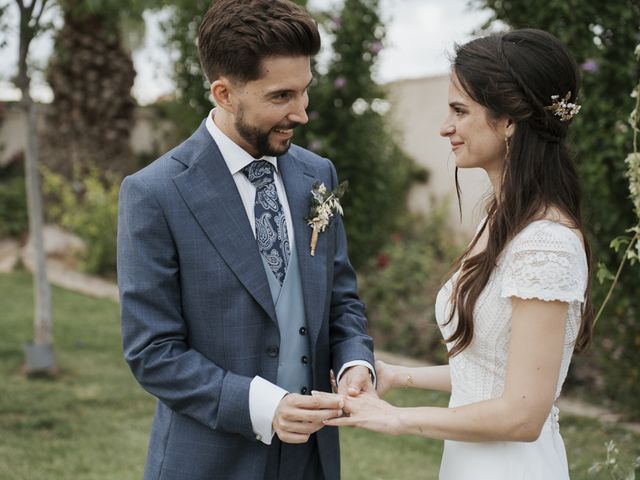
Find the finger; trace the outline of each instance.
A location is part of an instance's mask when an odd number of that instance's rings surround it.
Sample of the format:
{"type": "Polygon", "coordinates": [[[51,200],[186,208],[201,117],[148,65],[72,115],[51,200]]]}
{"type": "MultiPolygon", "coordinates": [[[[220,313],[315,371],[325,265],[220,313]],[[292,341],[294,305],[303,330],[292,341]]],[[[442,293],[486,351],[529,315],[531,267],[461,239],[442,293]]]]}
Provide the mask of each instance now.
{"type": "Polygon", "coordinates": [[[352,417],[341,417],[339,418],[335,418],[326,420],[322,423],[327,426],[334,426],[338,427],[345,426],[356,426],[356,420],[352,417]]]}
{"type": "Polygon", "coordinates": [[[292,444],[298,444],[305,443],[309,440],[309,435],[299,434],[284,431],[282,432],[277,432],[278,437],[282,442],[292,444]]]}
{"type": "Polygon", "coordinates": [[[322,425],[322,420],[316,423],[302,422],[295,422],[283,421],[278,424],[279,431],[283,432],[287,432],[292,434],[303,435],[309,435],[313,433],[318,430],[318,425],[322,425]]]}
{"type": "Polygon", "coordinates": [[[330,381],[332,392],[335,393],[338,391],[338,386],[337,384],[335,375],[333,370],[331,368],[330,373],[330,381]]]}
{"type": "Polygon", "coordinates": [[[298,396],[301,398],[296,398],[294,403],[295,407],[303,409],[338,409],[342,407],[343,399],[338,395],[326,393],[322,395],[312,395],[298,396]]]}
{"type": "Polygon", "coordinates": [[[328,399],[338,399],[340,404],[342,404],[343,400],[342,396],[336,393],[330,393],[321,391],[313,390],[312,389],[311,396],[316,397],[328,399]]]}
{"type": "Polygon", "coordinates": [[[349,385],[347,389],[347,392],[348,396],[358,396],[361,392],[362,391],[359,385],[349,385]]]}
{"type": "Polygon", "coordinates": [[[284,411],[281,417],[284,421],[293,423],[296,422],[305,422],[318,423],[326,419],[342,416],[344,412],[343,409],[331,409],[311,410],[298,409],[285,412],[284,411]]]}

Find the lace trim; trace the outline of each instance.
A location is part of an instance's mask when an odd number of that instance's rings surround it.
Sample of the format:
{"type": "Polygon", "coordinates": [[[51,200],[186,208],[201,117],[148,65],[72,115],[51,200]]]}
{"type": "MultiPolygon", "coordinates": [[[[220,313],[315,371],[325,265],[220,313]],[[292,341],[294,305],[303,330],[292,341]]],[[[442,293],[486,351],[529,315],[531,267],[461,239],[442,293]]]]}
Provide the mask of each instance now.
{"type": "Polygon", "coordinates": [[[526,228],[515,238],[505,256],[505,269],[500,295],[504,298],[514,296],[525,299],[540,299],[546,301],[558,300],[568,302],[584,302],[587,274],[586,258],[580,240],[571,230],[564,226],[550,221],[538,221],[526,228]]]}
{"type": "Polygon", "coordinates": [[[567,252],[535,251],[520,251],[511,256],[511,261],[506,268],[501,291],[501,297],[516,296],[522,298],[537,298],[548,301],[552,300],[571,301],[583,301],[585,287],[582,275],[577,274],[576,270],[581,270],[575,255],[567,252]]]}

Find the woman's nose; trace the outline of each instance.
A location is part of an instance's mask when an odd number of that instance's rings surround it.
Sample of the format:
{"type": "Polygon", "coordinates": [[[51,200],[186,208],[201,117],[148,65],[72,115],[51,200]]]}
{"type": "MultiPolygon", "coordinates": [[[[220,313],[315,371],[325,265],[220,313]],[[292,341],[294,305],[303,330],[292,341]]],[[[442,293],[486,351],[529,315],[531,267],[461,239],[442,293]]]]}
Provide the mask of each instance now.
{"type": "Polygon", "coordinates": [[[452,135],[455,131],[455,127],[448,121],[446,121],[441,125],[440,130],[440,135],[444,137],[445,137],[452,135]]]}

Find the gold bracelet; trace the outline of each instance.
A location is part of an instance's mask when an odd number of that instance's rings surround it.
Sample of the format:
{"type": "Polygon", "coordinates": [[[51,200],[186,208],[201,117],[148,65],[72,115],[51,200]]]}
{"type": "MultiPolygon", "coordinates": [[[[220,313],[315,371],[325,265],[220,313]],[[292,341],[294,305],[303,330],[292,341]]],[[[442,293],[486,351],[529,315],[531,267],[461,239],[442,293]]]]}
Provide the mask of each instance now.
{"type": "Polygon", "coordinates": [[[412,376],[411,375],[407,375],[406,383],[405,387],[407,388],[415,386],[414,385],[414,380],[412,376]]]}

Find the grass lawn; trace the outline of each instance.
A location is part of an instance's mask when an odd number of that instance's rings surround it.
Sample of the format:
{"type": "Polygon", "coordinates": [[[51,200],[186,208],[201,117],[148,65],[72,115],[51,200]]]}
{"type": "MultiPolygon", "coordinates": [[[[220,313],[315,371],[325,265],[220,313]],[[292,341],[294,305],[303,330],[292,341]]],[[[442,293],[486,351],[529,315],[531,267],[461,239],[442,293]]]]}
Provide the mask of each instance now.
{"type": "MultiPolygon", "coordinates": [[[[138,387],[122,359],[117,305],[110,301],[93,299],[59,289],[53,288],[56,356],[62,372],[57,380],[26,379],[22,372],[22,345],[32,338],[32,302],[31,277],[24,273],[0,274],[0,374],[3,378],[0,400],[0,480],[124,480],[141,478],[154,400],[138,387]]],[[[441,442],[411,436],[393,437],[349,429],[342,432],[343,479],[347,480],[402,479],[436,479],[442,446],[441,442]]],[[[590,420],[562,416],[561,423],[573,479],[612,478],[604,474],[600,478],[587,475],[587,469],[595,461],[605,459],[605,441],[612,439],[622,448],[619,462],[627,466],[640,452],[640,436],[590,420]]],[[[389,400],[398,405],[446,405],[446,396],[429,392],[397,391],[389,395],[389,400]]]]}

